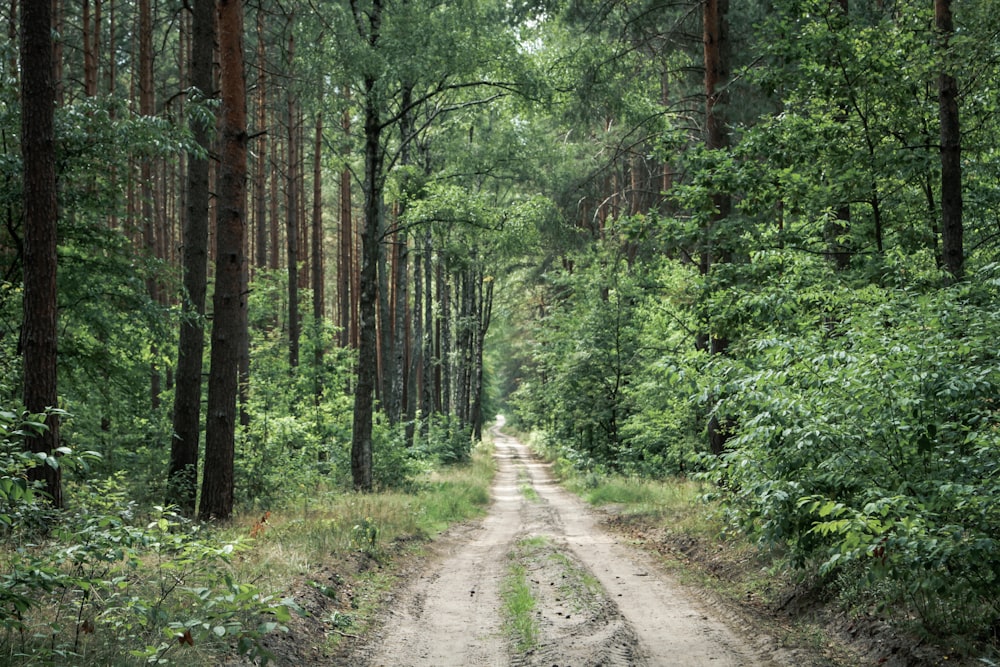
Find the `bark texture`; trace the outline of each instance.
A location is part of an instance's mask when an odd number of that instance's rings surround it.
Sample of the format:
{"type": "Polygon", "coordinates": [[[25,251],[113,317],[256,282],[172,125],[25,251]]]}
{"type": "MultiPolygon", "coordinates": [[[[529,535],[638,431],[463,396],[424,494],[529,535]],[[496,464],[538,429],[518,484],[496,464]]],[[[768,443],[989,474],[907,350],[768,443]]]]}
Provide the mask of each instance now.
{"type": "Polygon", "coordinates": [[[242,292],[244,254],[247,139],[243,41],[243,9],[241,0],[220,0],[218,7],[221,107],[221,144],[219,174],[217,227],[216,274],[206,432],[205,467],[199,513],[202,519],[229,519],[233,509],[233,476],[239,353],[245,319],[243,312],[246,306],[242,292]]]}
{"type": "MultiPolygon", "coordinates": [[[[964,278],[962,171],[961,166],[961,138],[957,83],[945,63],[940,74],[938,84],[939,98],[941,180],[941,212],[942,256],[944,267],[956,281],[964,278]]],[[[949,39],[955,31],[951,9],[951,0],[935,0],[935,17],[942,52],[946,62],[949,39]]]]}
{"type": "MultiPolygon", "coordinates": [[[[21,342],[24,376],[23,399],[28,412],[39,413],[57,404],[57,201],[54,129],[55,87],[52,34],[53,20],[52,4],[48,2],[25,2],[22,7],[21,24],[22,117],[21,122],[21,145],[24,169],[23,203],[24,217],[24,317],[21,342]]],[[[60,469],[42,464],[29,472],[30,480],[43,482],[51,504],[56,507],[63,507],[60,469]]],[[[59,442],[59,418],[52,414],[46,421],[48,429],[25,440],[32,451],[52,454],[59,442]]]]}
{"type": "MultiPolygon", "coordinates": [[[[168,473],[168,502],[177,505],[186,515],[194,515],[195,507],[200,429],[204,340],[204,323],[207,275],[209,212],[209,163],[207,154],[215,127],[197,122],[192,129],[196,141],[205,151],[204,156],[188,155],[187,204],[183,235],[183,275],[185,294],[179,340],[171,451],[168,473]]],[[[202,100],[212,96],[215,35],[215,0],[194,0],[192,7],[191,85],[199,91],[202,100]]]]}

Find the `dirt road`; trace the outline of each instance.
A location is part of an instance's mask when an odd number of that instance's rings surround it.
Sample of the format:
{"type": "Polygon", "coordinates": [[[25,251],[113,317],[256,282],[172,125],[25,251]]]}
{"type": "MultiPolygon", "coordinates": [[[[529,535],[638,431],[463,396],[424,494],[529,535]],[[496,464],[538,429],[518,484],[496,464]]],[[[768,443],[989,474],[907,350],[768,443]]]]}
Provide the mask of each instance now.
{"type": "Polygon", "coordinates": [[[644,555],[604,532],[581,502],[554,484],[546,466],[532,457],[524,445],[496,431],[495,438],[498,469],[490,514],[480,525],[450,543],[450,551],[431,564],[398,595],[379,633],[356,653],[352,664],[386,667],[463,667],[495,665],[570,667],[605,665],[758,666],[774,664],[687,594],[644,555]],[[534,632],[514,640],[505,624],[503,588],[519,577],[530,589],[536,605],[527,615],[534,620],[534,632]]]}

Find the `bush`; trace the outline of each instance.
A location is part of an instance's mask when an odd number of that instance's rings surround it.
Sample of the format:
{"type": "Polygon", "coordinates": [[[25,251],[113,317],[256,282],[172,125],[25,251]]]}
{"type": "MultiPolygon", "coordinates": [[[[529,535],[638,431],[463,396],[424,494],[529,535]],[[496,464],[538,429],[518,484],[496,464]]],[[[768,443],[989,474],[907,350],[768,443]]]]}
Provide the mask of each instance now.
{"type": "Polygon", "coordinates": [[[896,596],[891,606],[917,616],[926,630],[938,634],[978,632],[1000,616],[1000,546],[995,527],[1000,524],[1000,441],[997,429],[995,397],[1000,390],[1000,363],[994,343],[1000,336],[1000,319],[989,293],[990,275],[976,283],[925,293],[896,289],[870,289],[841,302],[838,317],[810,330],[745,341],[743,361],[721,360],[715,376],[732,378],[719,392],[725,397],[716,410],[740,424],[727,452],[714,466],[713,477],[724,490],[732,518],[764,543],[787,545],[794,563],[818,565],[821,573],[833,576],[846,569],[896,596]]]}

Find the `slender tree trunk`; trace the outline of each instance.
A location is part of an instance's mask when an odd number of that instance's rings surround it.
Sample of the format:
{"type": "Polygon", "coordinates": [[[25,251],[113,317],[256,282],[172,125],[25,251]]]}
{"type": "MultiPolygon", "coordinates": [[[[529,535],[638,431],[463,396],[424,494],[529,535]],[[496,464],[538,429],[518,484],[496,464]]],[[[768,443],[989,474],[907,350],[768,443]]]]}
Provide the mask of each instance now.
{"type": "MultiPolygon", "coordinates": [[[[109,5],[108,19],[109,23],[109,44],[112,52],[116,43],[117,33],[116,8],[115,0],[107,0],[109,5]]],[[[109,95],[114,95],[116,90],[117,64],[116,60],[113,56],[108,59],[107,78],[107,91],[109,95]]]]}
{"type": "Polygon", "coordinates": [[[83,0],[81,21],[83,44],[84,68],[84,94],[88,97],[94,97],[97,93],[97,52],[94,37],[99,35],[99,26],[93,31],[92,24],[91,4],[90,0],[83,0]]]}
{"type": "MultiPolygon", "coordinates": [[[[400,221],[405,212],[406,201],[400,201],[395,208],[395,230],[392,236],[393,242],[393,257],[392,276],[393,288],[392,313],[393,321],[390,352],[392,357],[390,368],[390,375],[387,385],[390,390],[387,403],[387,412],[390,423],[397,423],[403,418],[407,370],[406,362],[408,348],[410,343],[406,326],[409,307],[408,300],[408,274],[407,269],[409,249],[408,233],[400,227],[400,221]]],[[[409,111],[412,101],[412,84],[404,83],[400,104],[404,110],[399,121],[400,149],[399,164],[404,167],[411,165],[410,142],[414,133],[413,114],[409,111]]]]}
{"type": "Polygon", "coordinates": [[[312,271],[312,309],[314,332],[314,363],[316,380],[314,390],[317,403],[321,397],[323,389],[322,378],[322,371],[324,351],[324,343],[322,339],[324,312],[324,293],[323,230],[322,181],[321,164],[323,131],[322,114],[316,113],[313,167],[312,251],[311,255],[312,271]]]}
{"type": "MultiPolygon", "coordinates": [[[[728,75],[728,64],[726,60],[726,14],[728,10],[728,0],[706,0],[704,7],[704,45],[706,112],[706,147],[711,150],[722,149],[728,144],[724,118],[719,106],[722,101],[724,85],[728,75]]],[[[713,195],[714,213],[707,232],[700,267],[703,274],[707,274],[713,262],[730,262],[730,253],[724,244],[720,247],[714,237],[717,225],[728,217],[731,209],[731,199],[727,192],[718,192],[713,195]]],[[[710,451],[721,455],[730,430],[714,415],[710,419],[708,427],[710,451]]],[[[712,330],[710,314],[708,331],[708,348],[713,355],[725,353],[729,342],[724,335],[712,330]]]]}
{"type": "Polygon", "coordinates": [[[432,328],[433,318],[433,301],[432,297],[433,283],[433,256],[432,231],[429,224],[424,234],[423,245],[423,287],[424,291],[423,312],[422,358],[420,412],[423,423],[422,433],[425,438],[428,432],[431,415],[434,410],[435,400],[433,370],[434,372],[434,332],[432,328]]]}
{"type": "MultiPolygon", "coordinates": [[[[826,231],[828,250],[828,257],[833,261],[837,271],[844,271],[849,267],[851,255],[850,247],[845,239],[850,230],[851,218],[850,203],[845,201],[837,207],[834,218],[830,223],[826,231]]],[[[849,27],[849,0],[834,0],[839,14],[832,23],[839,26],[846,31],[849,27]]],[[[836,120],[842,125],[846,125],[848,116],[848,105],[842,101],[836,120]]]]}
{"type": "MultiPolygon", "coordinates": [[[[25,406],[30,413],[40,413],[50,407],[58,407],[57,376],[57,221],[58,217],[54,117],[56,93],[54,77],[53,13],[51,3],[47,1],[23,3],[21,19],[21,62],[22,80],[21,148],[23,161],[24,268],[23,321],[21,344],[24,380],[23,393],[25,406]]],[[[42,482],[52,507],[63,507],[60,469],[43,464],[29,470],[29,479],[42,482]]],[[[46,430],[25,439],[30,451],[52,455],[59,444],[59,418],[53,414],[46,421],[46,430]]]]}
{"type": "Polygon", "coordinates": [[[298,246],[298,259],[300,263],[300,271],[298,272],[299,286],[300,291],[307,289],[311,286],[310,237],[311,221],[306,212],[305,179],[305,118],[300,105],[297,102],[296,133],[297,148],[296,153],[297,160],[296,169],[297,200],[299,207],[297,218],[299,223],[298,246]]]}
{"type": "Polygon", "coordinates": [[[219,46],[221,74],[221,142],[217,218],[217,242],[211,359],[208,394],[205,464],[199,514],[202,519],[229,519],[233,509],[234,458],[239,349],[246,305],[242,291],[244,257],[247,133],[243,41],[243,9],[241,0],[219,0],[218,11],[219,46]]]}
{"type": "Polygon", "coordinates": [[[471,269],[463,269],[456,274],[456,283],[455,288],[458,308],[456,330],[455,353],[456,360],[455,364],[456,398],[455,412],[462,426],[469,425],[471,356],[473,328],[471,323],[472,309],[472,287],[470,277],[471,269]]]}
{"type": "MultiPolygon", "coordinates": [[[[280,267],[280,227],[278,181],[277,175],[280,174],[279,165],[281,161],[280,152],[280,141],[275,141],[272,145],[270,160],[272,177],[270,178],[269,255],[268,266],[273,271],[277,271],[280,267]]],[[[273,124],[277,127],[276,119],[272,118],[273,124]]]]}
{"type": "Polygon", "coordinates": [[[453,371],[452,336],[452,321],[451,317],[452,305],[452,292],[447,273],[439,261],[437,279],[438,300],[440,309],[439,320],[440,331],[438,352],[437,356],[440,372],[439,384],[437,391],[441,403],[440,410],[444,415],[449,416],[453,414],[452,398],[454,394],[453,379],[456,375],[453,371]]]}
{"type": "MultiPolygon", "coordinates": [[[[289,94],[287,107],[288,119],[287,205],[286,216],[287,271],[289,351],[289,366],[296,367],[299,363],[300,329],[298,269],[298,215],[299,211],[298,198],[298,139],[296,130],[297,114],[294,98],[289,94]]],[[[291,37],[289,43],[290,61],[294,50],[294,42],[291,37]]]]}
{"type": "Polygon", "coordinates": [[[484,392],[484,359],[485,339],[491,322],[493,298],[493,280],[487,280],[480,270],[477,274],[477,287],[478,291],[476,320],[477,326],[474,355],[473,400],[471,414],[471,418],[473,430],[473,437],[477,442],[482,439],[484,392]]]}
{"type": "Polygon", "coordinates": [[[941,180],[941,205],[942,257],[944,266],[954,280],[962,280],[964,275],[962,172],[961,167],[961,136],[958,103],[958,86],[947,65],[949,40],[955,31],[951,9],[951,0],[934,0],[936,25],[943,59],[938,85],[939,98],[941,180]]]}
{"type": "MultiPolygon", "coordinates": [[[[354,488],[369,492],[372,488],[372,433],[374,405],[373,401],[377,375],[376,309],[378,298],[378,280],[377,269],[382,228],[382,162],[380,109],[375,80],[368,78],[365,83],[365,164],[364,187],[365,205],[360,278],[359,329],[359,349],[352,438],[352,476],[354,488]]],[[[372,22],[380,20],[380,10],[372,15],[372,22]]],[[[379,0],[375,0],[376,11],[382,9],[379,0]]]]}
{"type": "Polygon", "coordinates": [[[406,441],[409,447],[414,444],[415,432],[415,422],[417,415],[417,406],[422,402],[423,388],[422,374],[424,338],[422,301],[424,296],[423,291],[423,274],[422,257],[415,238],[415,249],[413,263],[413,293],[412,318],[413,325],[407,382],[405,416],[407,424],[406,431],[406,441]]]}
{"type": "MultiPolygon", "coordinates": [[[[200,429],[200,412],[202,393],[202,373],[204,346],[204,322],[207,276],[209,211],[209,161],[207,154],[215,127],[197,122],[192,128],[195,140],[206,152],[204,158],[192,153],[188,156],[187,205],[183,236],[183,276],[185,292],[182,308],[184,314],[180,328],[170,462],[168,472],[167,502],[177,505],[186,515],[193,516],[195,509],[200,429]]],[[[202,100],[212,95],[215,34],[215,0],[193,0],[191,83],[202,100]]]]}
{"type": "Polygon", "coordinates": [[[362,246],[362,231],[361,222],[352,232],[352,267],[350,272],[351,280],[351,317],[352,321],[351,330],[352,339],[351,346],[356,349],[360,347],[360,336],[361,268],[363,251],[362,246]]]}
{"type": "MultiPolygon", "coordinates": [[[[339,342],[341,347],[348,347],[352,342],[351,330],[353,319],[351,315],[352,311],[353,242],[353,226],[351,184],[351,171],[345,167],[340,174],[340,206],[339,253],[337,269],[338,300],[339,306],[339,342]]],[[[350,155],[350,113],[345,111],[342,118],[342,127],[344,134],[344,155],[350,155]]]]}
{"type": "Polygon", "coordinates": [[[407,268],[408,260],[408,240],[405,231],[399,230],[394,234],[393,291],[393,315],[392,348],[393,360],[391,366],[391,401],[387,408],[390,423],[397,423],[402,419],[406,368],[406,355],[408,343],[406,324],[406,317],[409,305],[408,300],[407,268]]]}
{"type": "MultiPolygon", "coordinates": [[[[267,264],[267,241],[268,227],[266,197],[267,157],[269,137],[263,134],[257,138],[257,149],[254,191],[255,197],[255,219],[256,225],[255,262],[256,268],[265,268],[267,264]]],[[[257,101],[256,116],[257,132],[263,132],[267,126],[266,61],[264,29],[264,12],[258,8],[256,20],[257,46],[257,101]]]]}
{"type": "Polygon", "coordinates": [[[392,380],[394,359],[393,348],[392,320],[389,304],[389,281],[387,255],[386,227],[382,214],[383,224],[378,234],[379,244],[377,273],[378,277],[378,381],[377,385],[381,405],[383,410],[388,413],[394,403],[392,380]]]}
{"type": "MultiPolygon", "coordinates": [[[[142,116],[153,116],[155,112],[152,42],[152,16],[150,0],[139,0],[139,111],[142,116]]],[[[143,239],[147,260],[158,257],[156,232],[152,162],[151,158],[143,157],[140,164],[140,191],[143,239]]],[[[151,405],[154,410],[158,409],[160,403],[161,381],[160,373],[156,359],[158,355],[158,347],[155,342],[151,344],[150,393],[151,405]]],[[[150,298],[154,302],[160,302],[159,285],[154,275],[150,272],[146,279],[146,285],[150,298]]]]}

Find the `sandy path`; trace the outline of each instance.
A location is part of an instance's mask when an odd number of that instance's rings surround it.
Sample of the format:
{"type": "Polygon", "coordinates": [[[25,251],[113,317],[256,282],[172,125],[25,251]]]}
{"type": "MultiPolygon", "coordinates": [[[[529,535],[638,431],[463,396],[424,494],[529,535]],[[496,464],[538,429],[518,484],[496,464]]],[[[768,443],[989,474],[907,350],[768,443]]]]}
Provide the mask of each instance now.
{"type": "Polygon", "coordinates": [[[399,592],[380,632],[353,657],[369,667],[462,667],[495,665],[573,667],[588,665],[663,665],[729,667],[773,664],[757,655],[753,648],[659,571],[646,555],[619,543],[600,528],[584,505],[553,482],[546,465],[532,458],[526,447],[512,438],[495,433],[497,471],[490,513],[480,526],[453,542],[450,550],[399,592]],[[536,603],[538,638],[531,650],[519,650],[504,632],[500,587],[514,560],[524,565],[536,603]]]}

